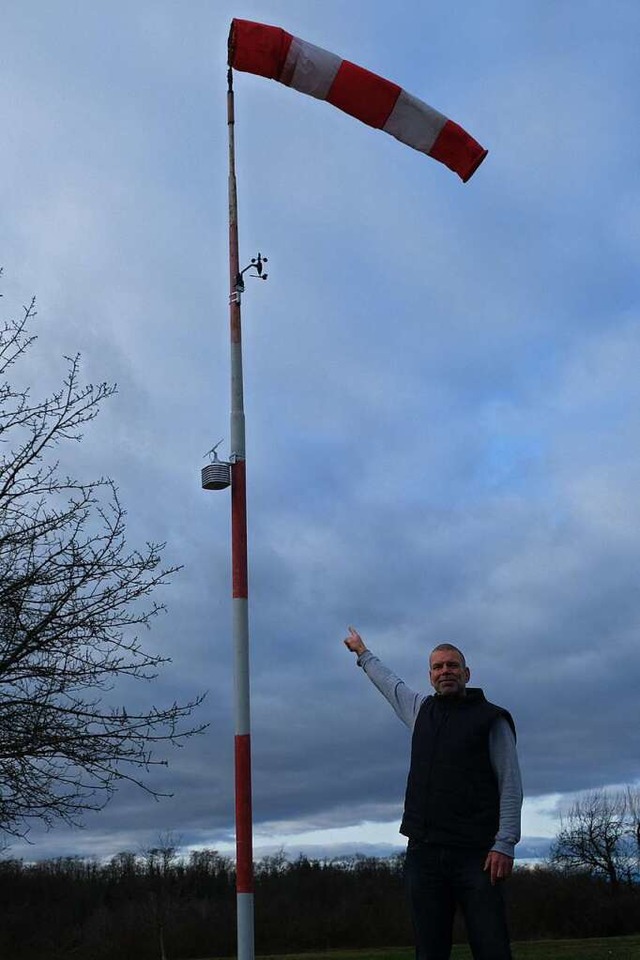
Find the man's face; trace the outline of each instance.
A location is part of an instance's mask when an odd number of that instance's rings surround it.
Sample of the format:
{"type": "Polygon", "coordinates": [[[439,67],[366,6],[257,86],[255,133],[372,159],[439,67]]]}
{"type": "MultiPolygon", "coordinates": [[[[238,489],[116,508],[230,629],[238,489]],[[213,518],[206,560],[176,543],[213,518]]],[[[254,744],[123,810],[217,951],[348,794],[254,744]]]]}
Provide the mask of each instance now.
{"type": "Polygon", "coordinates": [[[460,696],[464,694],[466,685],[470,678],[470,671],[462,662],[460,654],[454,650],[444,649],[431,652],[429,675],[431,683],[437,694],[444,696],[460,696]]]}

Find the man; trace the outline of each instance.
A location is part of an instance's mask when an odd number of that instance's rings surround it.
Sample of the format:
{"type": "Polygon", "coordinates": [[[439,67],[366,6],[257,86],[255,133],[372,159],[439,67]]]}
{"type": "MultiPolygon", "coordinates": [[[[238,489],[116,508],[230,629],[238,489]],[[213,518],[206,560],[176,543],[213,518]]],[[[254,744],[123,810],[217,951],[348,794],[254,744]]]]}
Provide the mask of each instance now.
{"type": "Polygon", "coordinates": [[[447,642],[436,646],[429,657],[429,678],[436,695],[426,696],[411,690],[369,651],[357,631],[351,627],[344,643],[357,657],[358,664],[413,733],[410,766],[400,832],[408,838],[405,873],[416,941],[416,960],[449,960],[456,903],[462,908],[474,960],[512,960],[501,885],[512,872],[515,843],[519,842],[522,790],[513,720],[506,710],[487,701],[481,689],[467,687],[471,675],[461,650],[447,642]]]}

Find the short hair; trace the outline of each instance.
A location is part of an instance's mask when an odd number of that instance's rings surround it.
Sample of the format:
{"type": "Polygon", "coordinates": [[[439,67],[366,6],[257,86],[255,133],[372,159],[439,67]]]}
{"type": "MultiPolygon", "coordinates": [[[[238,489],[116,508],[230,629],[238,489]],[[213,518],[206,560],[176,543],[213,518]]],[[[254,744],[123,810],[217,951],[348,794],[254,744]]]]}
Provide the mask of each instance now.
{"type": "Polygon", "coordinates": [[[452,650],[458,653],[461,659],[462,666],[466,668],[466,662],[465,657],[461,650],[453,644],[446,642],[436,645],[431,652],[432,655],[434,651],[448,650],[452,650]]]}

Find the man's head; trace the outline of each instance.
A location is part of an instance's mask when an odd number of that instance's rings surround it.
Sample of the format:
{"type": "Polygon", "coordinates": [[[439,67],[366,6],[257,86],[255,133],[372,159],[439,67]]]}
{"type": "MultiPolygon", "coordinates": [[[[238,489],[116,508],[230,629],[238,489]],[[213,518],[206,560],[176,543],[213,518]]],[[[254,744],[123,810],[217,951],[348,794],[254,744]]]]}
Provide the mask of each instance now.
{"type": "Polygon", "coordinates": [[[431,653],[429,663],[429,673],[430,681],[437,694],[444,696],[464,696],[466,685],[470,678],[470,672],[466,664],[463,653],[452,644],[442,643],[435,647],[431,653]]]}

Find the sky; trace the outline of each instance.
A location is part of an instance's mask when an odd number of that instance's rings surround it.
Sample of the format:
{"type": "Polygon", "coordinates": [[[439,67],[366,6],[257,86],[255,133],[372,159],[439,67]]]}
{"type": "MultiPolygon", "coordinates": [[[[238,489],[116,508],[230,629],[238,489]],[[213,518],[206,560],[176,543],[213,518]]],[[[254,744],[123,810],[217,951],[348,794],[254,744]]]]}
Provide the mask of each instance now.
{"type": "Polygon", "coordinates": [[[13,842],[8,853],[32,859],[71,854],[103,857],[151,846],[169,833],[183,846],[233,850],[233,652],[231,618],[229,494],[199,487],[208,449],[229,453],[226,40],[232,16],[271,23],[391,79],[467,128],[490,152],[467,185],[443,166],[321,102],[247,73],[234,77],[241,265],[260,252],[269,258],[267,283],[248,282],[242,305],[248,481],[253,798],[256,851],[392,851],[403,842],[398,833],[410,737],[341,643],[352,623],[370,648],[414,689],[428,689],[427,659],[434,644],[450,640],[465,650],[473,682],[515,715],[525,794],[521,857],[558,831],[559,817],[578,792],[640,782],[638,727],[640,580],[640,175],[639,5],[632,0],[575,3],[564,0],[487,0],[481,3],[176,0],[4,0],[1,35],[0,255],[4,318],[37,295],[39,340],[28,361],[34,389],[45,393],[65,375],[64,356],[81,352],[84,379],[119,384],[81,444],[60,452],[65,468],[86,479],[107,474],[117,482],[127,512],[130,543],[166,540],[166,559],[183,567],[159,598],[169,608],[143,642],[172,660],[152,687],[130,692],[131,704],[207,697],[194,720],[210,723],[206,733],[173,752],[148,783],[173,795],[159,802],[126,785],[102,812],[85,816],[82,828],[31,829],[30,843],[13,842]]]}

